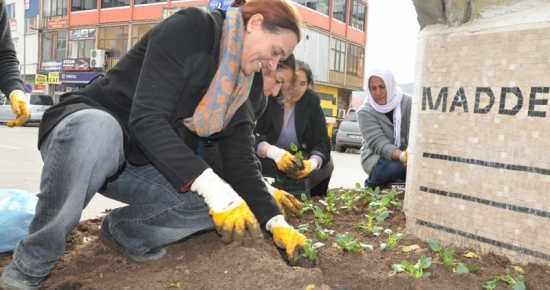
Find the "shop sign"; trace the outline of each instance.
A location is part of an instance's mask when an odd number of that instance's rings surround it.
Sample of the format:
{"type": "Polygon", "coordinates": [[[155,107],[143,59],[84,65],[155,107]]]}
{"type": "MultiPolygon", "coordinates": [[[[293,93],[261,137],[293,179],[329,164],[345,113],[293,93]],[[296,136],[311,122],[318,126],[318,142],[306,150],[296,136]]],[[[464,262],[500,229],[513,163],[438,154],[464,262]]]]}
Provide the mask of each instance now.
{"type": "Polygon", "coordinates": [[[91,71],[90,64],[89,66],[90,60],[90,58],[79,58],[75,59],[64,59],[62,62],[62,66],[61,71],[91,71]]]}
{"type": "Polygon", "coordinates": [[[53,84],[61,84],[59,77],[59,72],[49,72],[48,75],[48,83],[53,84]]]}
{"type": "Polygon", "coordinates": [[[34,91],[45,91],[47,89],[47,85],[35,84],[34,87],[34,91]]]}
{"type": "Polygon", "coordinates": [[[40,69],[42,71],[60,71],[62,67],[62,63],[61,61],[53,60],[46,60],[41,62],[40,69]]]}
{"type": "Polygon", "coordinates": [[[230,6],[232,2],[232,0],[211,0],[208,5],[208,8],[211,10],[218,9],[227,10],[230,6]]]}
{"type": "Polygon", "coordinates": [[[35,84],[38,85],[43,85],[47,84],[47,76],[42,74],[36,74],[35,77],[35,84]]]}
{"type": "Polygon", "coordinates": [[[174,8],[164,8],[162,14],[161,19],[165,19],[177,12],[183,9],[180,7],[176,7],[174,8]]]}
{"type": "Polygon", "coordinates": [[[65,83],[87,83],[99,75],[103,75],[103,73],[99,72],[72,72],[74,73],[68,72],[62,72],[60,75],[60,82],[65,83]]]}
{"type": "Polygon", "coordinates": [[[65,28],[68,26],[68,22],[66,18],[61,18],[57,19],[52,19],[48,20],[47,27],[48,29],[52,29],[65,28]]]}
{"type": "Polygon", "coordinates": [[[69,39],[72,40],[77,40],[94,39],[96,35],[96,29],[94,28],[85,28],[87,29],[83,29],[69,30],[69,39]]]}

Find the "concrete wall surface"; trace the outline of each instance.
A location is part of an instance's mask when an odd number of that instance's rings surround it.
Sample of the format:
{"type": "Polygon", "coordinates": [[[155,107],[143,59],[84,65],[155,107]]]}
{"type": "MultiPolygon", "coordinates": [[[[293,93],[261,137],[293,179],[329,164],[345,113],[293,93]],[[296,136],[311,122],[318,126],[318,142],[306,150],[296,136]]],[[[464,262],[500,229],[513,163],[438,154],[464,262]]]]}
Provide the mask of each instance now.
{"type": "Polygon", "coordinates": [[[506,255],[515,263],[535,262],[550,265],[550,2],[529,8],[467,23],[459,26],[437,25],[426,26],[419,35],[416,60],[415,81],[411,126],[411,138],[405,202],[405,212],[407,216],[407,231],[421,238],[434,237],[445,245],[453,244],[506,255]]]}

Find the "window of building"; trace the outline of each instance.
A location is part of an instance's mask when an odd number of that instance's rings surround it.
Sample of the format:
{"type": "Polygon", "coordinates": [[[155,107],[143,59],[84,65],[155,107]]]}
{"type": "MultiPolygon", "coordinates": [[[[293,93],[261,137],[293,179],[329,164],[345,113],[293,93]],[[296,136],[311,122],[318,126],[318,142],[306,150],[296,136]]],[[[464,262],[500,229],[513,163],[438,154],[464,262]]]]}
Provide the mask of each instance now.
{"type": "Polygon", "coordinates": [[[102,0],[101,3],[101,8],[108,8],[121,7],[130,6],[130,0],[102,0]]]}
{"type": "Polygon", "coordinates": [[[38,16],[35,16],[25,19],[26,23],[26,34],[34,34],[38,32],[38,16]]]}
{"type": "Polygon", "coordinates": [[[343,41],[337,39],[333,39],[331,47],[331,63],[330,68],[331,70],[343,73],[345,72],[344,69],[345,60],[346,52],[346,43],[343,41]]]}
{"type": "Polygon", "coordinates": [[[69,30],[69,41],[67,57],[72,59],[79,58],[86,58],[90,57],[91,51],[95,46],[96,28],[86,28],[82,29],[69,30]]]}
{"type": "Polygon", "coordinates": [[[338,20],[344,23],[346,23],[346,14],[347,16],[346,10],[346,6],[347,0],[334,0],[333,9],[333,19],[338,20]]]}
{"type": "Polygon", "coordinates": [[[16,8],[15,3],[10,3],[12,4],[7,4],[6,7],[7,12],[7,16],[9,20],[14,19],[15,19],[15,14],[16,8]]]}
{"type": "Polygon", "coordinates": [[[347,63],[347,74],[350,75],[354,76],[361,77],[363,76],[364,68],[364,48],[351,44],[349,44],[348,56],[347,63]]]}
{"type": "Polygon", "coordinates": [[[166,2],[166,0],[134,0],[134,5],[138,5],[147,4],[157,3],[166,2]]]}
{"type": "Polygon", "coordinates": [[[128,49],[128,26],[114,26],[110,27],[103,27],[99,28],[99,36],[98,49],[104,49],[107,57],[120,57],[126,53],[128,49]]]}
{"type": "Polygon", "coordinates": [[[132,31],[131,44],[132,46],[136,44],[145,34],[147,32],[156,24],[138,24],[140,25],[135,25],[132,27],[132,31]]]}
{"type": "Polygon", "coordinates": [[[43,44],[42,55],[42,60],[56,60],[60,61],[67,58],[67,30],[60,30],[56,31],[44,31],[42,40],[43,44]]]}
{"type": "Polygon", "coordinates": [[[359,30],[364,31],[365,27],[365,16],[366,6],[363,4],[355,0],[352,0],[350,15],[350,22],[349,24],[350,26],[359,30]]]}
{"type": "Polygon", "coordinates": [[[93,10],[97,9],[97,1],[93,0],[72,0],[71,12],[72,11],[78,11],[93,10]]]}
{"type": "MultiPolygon", "coordinates": [[[[67,5],[68,1],[64,0],[43,0],[42,4],[43,12],[43,16],[45,17],[58,16],[67,15],[67,5]]],[[[75,11],[74,9],[73,7],[73,11],[75,11]]],[[[74,0],[77,1],[79,0],[74,0]]]]}
{"type": "Polygon", "coordinates": [[[328,0],[292,0],[295,2],[299,4],[309,8],[326,15],[328,16],[329,14],[329,5],[330,1],[328,0]]]}

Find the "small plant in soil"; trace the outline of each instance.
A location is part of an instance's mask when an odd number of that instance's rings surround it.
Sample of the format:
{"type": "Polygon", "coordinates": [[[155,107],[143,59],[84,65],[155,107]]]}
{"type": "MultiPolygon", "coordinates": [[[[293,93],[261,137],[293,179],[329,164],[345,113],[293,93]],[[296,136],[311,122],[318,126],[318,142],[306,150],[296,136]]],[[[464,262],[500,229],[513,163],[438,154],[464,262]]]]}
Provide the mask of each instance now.
{"type": "Polygon", "coordinates": [[[504,271],[504,275],[491,277],[491,280],[486,283],[487,284],[482,287],[485,289],[490,289],[488,290],[496,289],[496,287],[497,283],[501,281],[507,283],[508,285],[512,285],[512,289],[515,290],[525,290],[526,288],[524,275],[520,274],[516,277],[512,277],[510,274],[510,271],[507,267],[504,271]]]}
{"type": "Polygon", "coordinates": [[[312,199],[308,199],[306,194],[304,193],[302,193],[300,197],[301,197],[302,203],[302,207],[300,210],[300,214],[302,214],[307,211],[310,211],[308,210],[314,211],[314,203],[312,199]]]}
{"type": "Polygon", "coordinates": [[[361,245],[358,241],[358,239],[352,237],[352,236],[344,234],[345,233],[338,233],[336,236],[337,243],[347,252],[356,252],[360,250],[361,250],[362,246],[361,245]]]}
{"type": "Polygon", "coordinates": [[[356,210],[355,206],[354,208],[354,203],[361,199],[360,195],[354,193],[354,191],[348,190],[344,190],[342,193],[340,198],[344,205],[340,207],[342,208],[340,209],[344,209],[345,212],[349,214],[350,213],[354,210],[356,210]]]}
{"type": "Polygon", "coordinates": [[[319,202],[323,205],[324,205],[326,211],[329,212],[335,213],[336,211],[336,202],[338,199],[338,198],[332,190],[328,192],[326,198],[323,200],[319,200],[319,202]]]}
{"type": "MultiPolygon", "coordinates": [[[[367,218],[367,222],[363,221],[359,222],[357,226],[360,229],[367,234],[371,233],[376,236],[379,236],[381,232],[384,228],[376,225],[378,224],[374,222],[375,216],[374,212],[370,211],[366,216],[367,218]]],[[[389,216],[389,212],[387,212],[388,214],[389,216]]]]}
{"type": "Polygon", "coordinates": [[[474,271],[479,269],[477,267],[459,262],[454,256],[454,253],[456,249],[456,245],[454,245],[448,249],[445,250],[440,243],[436,240],[432,238],[427,238],[426,241],[431,249],[436,252],[438,252],[442,262],[435,262],[441,264],[445,266],[453,268],[453,271],[458,274],[466,274],[470,271],[474,271]]]}
{"type": "Polygon", "coordinates": [[[386,211],[391,206],[393,206],[401,210],[403,205],[401,201],[396,198],[396,193],[395,189],[391,189],[393,190],[386,192],[382,192],[385,194],[381,194],[377,195],[378,200],[369,203],[368,208],[375,211],[380,212],[386,211]]]}
{"type": "Polygon", "coordinates": [[[315,232],[319,238],[319,239],[324,240],[328,238],[328,236],[334,234],[334,231],[332,230],[322,228],[318,222],[316,220],[315,223],[315,232]]]}
{"type": "Polygon", "coordinates": [[[310,226],[309,224],[302,224],[298,225],[296,229],[297,229],[298,232],[303,233],[307,232],[309,230],[310,226]]]}
{"type": "Polygon", "coordinates": [[[313,243],[309,238],[305,243],[300,254],[296,257],[290,260],[290,264],[293,266],[297,265],[299,260],[303,258],[306,258],[313,262],[315,262],[317,258],[317,252],[316,254],[317,249],[325,245],[321,242],[313,243]]]}
{"type": "Polygon", "coordinates": [[[390,229],[385,229],[384,231],[388,236],[386,240],[386,242],[380,244],[380,250],[383,250],[387,248],[394,248],[399,240],[404,239],[404,235],[403,234],[398,232],[398,233],[393,234],[392,230],[390,229]]]}
{"type": "Polygon", "coordinates": [[[427,277],[432,274],[429,272],[424,272],[424,270],[430,267],[432,263],[432,257],[427,257],[424,253],[419,260],[415,265],[411,265],[407,260],[403,260],[400,264],[393,264],[392,267],[397,273],[403,272],[407,272],[411,277],[416,278],[427,277]]]}
{"type": "Polygon", "coordinates": [[[326,213],[318,206],[314,206],[314,218],[322,224],[324,224],[330,226],[332,225],[333,217],[333,216],[331,213],[327,212],[326,213]]]}

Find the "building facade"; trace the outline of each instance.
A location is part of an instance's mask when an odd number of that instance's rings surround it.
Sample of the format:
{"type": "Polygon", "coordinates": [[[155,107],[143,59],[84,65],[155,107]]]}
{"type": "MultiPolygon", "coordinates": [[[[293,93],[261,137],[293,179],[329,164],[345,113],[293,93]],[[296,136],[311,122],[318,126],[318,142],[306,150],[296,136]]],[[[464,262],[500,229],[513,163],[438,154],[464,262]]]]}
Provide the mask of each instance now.
{"type": "MultiPolygon", "coordinates": [[[[227,8],[232,2],[227,0],[176,1],[149,0],[7,0],[15,3],[16,8],[21,9],[30,1],[32,7],[40,7],[36,12],[31,31],[36,38],[33,42],[27,39],[27,47],[39,48],[36,50],[23,49],[30,61],[32,54],[36,59],[26,65],[27,83],[31,84],[34,89],[54,96],[57,103],[60,94],[82,88],[92,79],[113,67],[118,61],[151,27],[180,9],[190,6],[198,6],[204,9],[227,8]]],[[[316,83],[315,89],[320,95],[331,135],[333,124],[342,119],[351,105],[352,91],[363,90],[363,84],[366,40],[367,2],[355,0],[295,0],[294,2],[304,21],[303,38],[294,51],[296,57],[307,62],[313,70],[316,83]]],[[[25,20],[30,20],[30,16],[25,11],[25,20]]],[[[14,37],[19,43],[22,38],[14,37]]]]}

